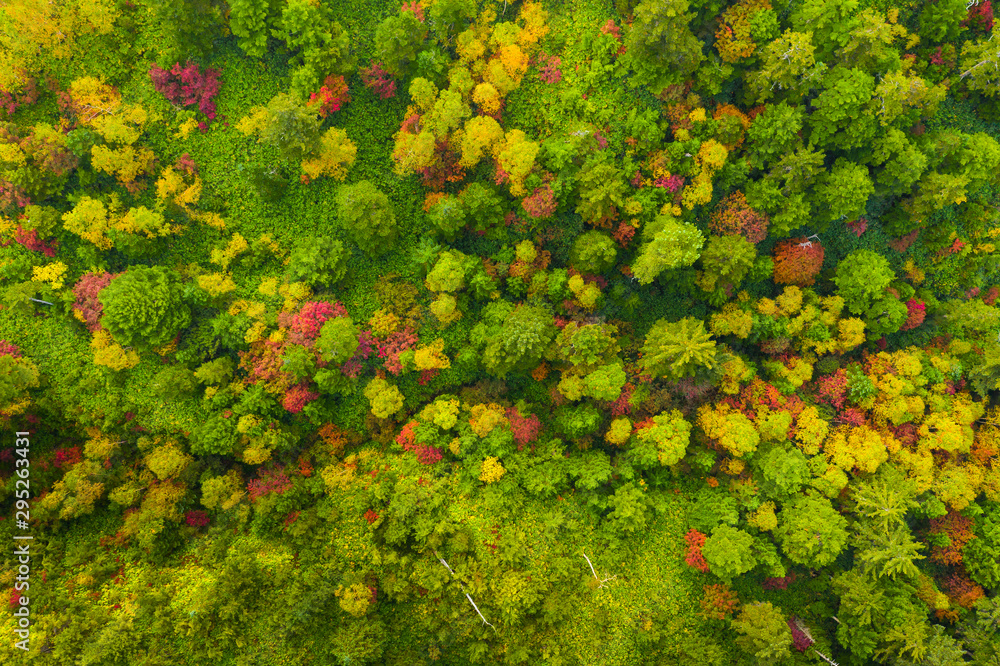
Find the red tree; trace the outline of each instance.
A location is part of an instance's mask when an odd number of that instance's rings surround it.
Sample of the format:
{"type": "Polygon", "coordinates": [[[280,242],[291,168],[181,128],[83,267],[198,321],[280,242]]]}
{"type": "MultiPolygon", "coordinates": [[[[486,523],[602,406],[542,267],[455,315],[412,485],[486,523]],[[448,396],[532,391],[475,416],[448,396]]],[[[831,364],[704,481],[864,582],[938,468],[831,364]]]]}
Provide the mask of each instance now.
{"type": "Polygon", "coordinates": [[[750,207],[742,191],[736,191],[721,201],[710,218],[709,227],[713,233],[720,236],[729,235],[741,235],[754,245],[766,239],[769,222],[769,218],[750,207]]]}
{"type": "Polygon", "coordinates": [[[376,63],[372,62],[368,68],[360,68],[359,71],[363,84],[382,99],[389,99],[394,97],[396,93],[396,82],[389,73],[384,70],[381,63],[376,63]]]}
{"type": "Polygon", "coordinates": [[[922,324],[926,315],[926,305],[921,301],[910,299],[906,303],[908,312],[906,320],[899,330],[903,331],[910,330],[915,328],[922,324]]]}
{"type": "Polygon", "coordinates": [[[822,245],[817,241],[811,241],[804,237],[783,240],[774,247],[774,266],[773,279],[776,284],[791,284],[801,286],[810,286],[814,284],[816,275],[820,272],[823,263],[824,253],[822,245]]]}
{"type": "Polygon", "coordinates": [[[696,530],[692,529],[685,535],[685,540],[687,544],[687,550],[685,558],[685,563],[694,568],[706,573],[709,571],[709,566],[702,553],[702,548],[707,539],[706,535],[696,530]]]}
{"type": "Polygon", "coordinates": [[[326,77],[323,84],[318,93],[310,93],[309,105],[319,105],[318,112],[320,116],[325,118],[329,114],[339,111],[344,105],[351,101],[348,86],[343,76],[330,76],[326,77]]]}
{"type": "Polygon", "coordinates": [[[210,120],[216,119],[215,97],[218,93],[221,83],[219,79],[222,70],[210,68],[201,69],[196,63],[189,62],[183,67],[177,62],[168,72],[154,64],[149,72],[156,90],[175,105],[186,106],[197,104],[199,110],[210,120]]]}
{"type": "Polygon", "coordinates": [[[521,415],[516,406],[508,409],[506,414],[510,423],[512,433],[516,442],[518,443],[518,450],[522,449],[524,445],[531,443],[537,439],[541,428],[541,422],[537,415],[532,414],[526,417],[521,415]]]}
{"type": "Polygon", "coordinates": [[[118,274],[100,273],[85,273],[73,287],[73,293],[76,298],[73,307],[80,316],[90,332],[95,332],[101,329],[100,319],[103,313],[103,306],[98,298],[100,292],[109,285],[112,280],[118,274]]]}
{"type": "Polygon", "coordinates": [[[551,217],[555,212],[558,205],[553,191],[550,185],[547,184],[536,189],[522,200],[522,206],[527,214],[534,219],[545,219],[551,217]]]}

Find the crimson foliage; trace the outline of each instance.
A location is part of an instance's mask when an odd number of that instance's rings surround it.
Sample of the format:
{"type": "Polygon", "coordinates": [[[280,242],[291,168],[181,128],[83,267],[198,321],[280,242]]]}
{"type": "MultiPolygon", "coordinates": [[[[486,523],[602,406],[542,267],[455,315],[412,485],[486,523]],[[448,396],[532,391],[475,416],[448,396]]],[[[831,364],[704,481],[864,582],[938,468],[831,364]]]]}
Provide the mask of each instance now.
{"type": "Polygon", "coordinates": [[[175,105],[186,106],[197,104],[199,110],[210,120],[216,119],[216,108],[214,98],[219,93],[221,70],[212,68],[201,69],[196,63],[188,62],[183,68],[178,62],[168,71],[154,64],[149,73],[156,90],[175,105]]]}

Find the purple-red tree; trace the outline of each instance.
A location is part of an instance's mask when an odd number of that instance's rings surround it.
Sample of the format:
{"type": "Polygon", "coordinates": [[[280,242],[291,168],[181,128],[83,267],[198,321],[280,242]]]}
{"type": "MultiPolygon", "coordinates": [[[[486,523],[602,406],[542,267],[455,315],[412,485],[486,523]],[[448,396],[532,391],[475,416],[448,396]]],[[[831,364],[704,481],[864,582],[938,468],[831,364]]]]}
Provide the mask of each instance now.
{"type": "Polygon", "coordinates": [[[178,62],[169,70],[165,70],[154,64],[149,72],[156,90],[174,104],[181,106],[197,105],[199,110],[210,120],[214,120],[216,116],[214,97],[218,94],[221,83],[219,79],[222,70],[211,68],[201,69],[196,63],[188,62],[183,68],[178,62]]]}
{"type": "Polygon", "coordinates": [[[389,73],[384,70],[382,63],[378,63],[372,62],[368,68],[360,68],[359,71],[363,84],[382,99],[389,99],[394,97],[396,93],[396,81],[389,73]]]}

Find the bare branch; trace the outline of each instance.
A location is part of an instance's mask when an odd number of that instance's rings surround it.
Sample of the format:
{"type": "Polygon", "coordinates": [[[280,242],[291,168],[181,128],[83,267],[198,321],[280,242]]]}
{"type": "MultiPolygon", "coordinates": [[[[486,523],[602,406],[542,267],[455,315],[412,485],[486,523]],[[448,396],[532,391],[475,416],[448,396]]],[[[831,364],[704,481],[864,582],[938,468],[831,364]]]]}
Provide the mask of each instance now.
{"type": "MultiPolygon", "coordinates": [[[[482,620],[484,624],[488,626],[496,632],[495,626],[488,622],[479,609],[468,592],[465,591],[464,586],[460,581],[458,581],[463,593],[473,607],[477,614],[482,620]]],[[[454,577],[457,579],[457,576],[450,566],[435,550],[434,553],[442,564],[449,572],[454,577]]]]}
{"type": "Polygon", "coordinates": [[[587,562],[590,567],[594,577],[599,583],[598,587],[603,588],[605,583],[609,581],[617,578],[617,575],[612,576],[604,579],[600,579],[595,570],[591,561],[585,553],[581,553],[587,562]]]}

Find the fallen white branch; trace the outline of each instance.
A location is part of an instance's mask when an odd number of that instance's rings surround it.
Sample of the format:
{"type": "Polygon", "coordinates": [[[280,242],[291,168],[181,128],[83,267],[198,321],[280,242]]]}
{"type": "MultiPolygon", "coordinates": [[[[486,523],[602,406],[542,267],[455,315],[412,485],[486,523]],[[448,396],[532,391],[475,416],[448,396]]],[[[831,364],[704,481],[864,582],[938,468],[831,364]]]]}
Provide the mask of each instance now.
{"type": "MultiPolygon", "coordinates": [[[[461,582],[459,580],[459,584],[464,594],[485,625],[489,626],[496,633],[495,626],[488,622],[468,592],[466,592],[461,582]]],[[[450,566],[435,550],[434,553],[442,564],[449,572],[453,577],[458,578],[450,566]]]]}
{"type": "Polygon", "coordinates": [[[598,581],[600,589],[604,587],[604,583],[617,578],[616,575],[601,580],[597,574],[589,557],[585,553],[581,553],[587,562],[590,567],[594,577],[598,581]]]}
{"type": "Polygon", "coordinates": [[[814,648],[811,648],[818,656],[833,666],[839,666],[839,664],[828,657],[814,648]]]}

